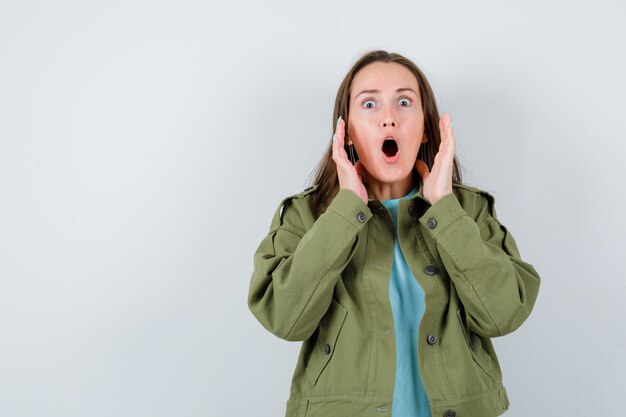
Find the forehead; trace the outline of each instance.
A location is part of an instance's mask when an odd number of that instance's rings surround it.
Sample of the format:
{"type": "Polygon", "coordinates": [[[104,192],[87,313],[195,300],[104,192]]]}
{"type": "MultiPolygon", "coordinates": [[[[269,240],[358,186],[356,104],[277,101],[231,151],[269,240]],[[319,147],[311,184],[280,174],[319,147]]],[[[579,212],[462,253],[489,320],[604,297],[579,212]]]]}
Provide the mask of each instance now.
{"type": "Polygon", "coordinates": [[[382,93],[394,91],[398,88],[404,88],[406,87],[413,88],[417,93],[418,89],[418,83],[416,78],[412,72],[404,66],[396,63],[374,62],[363,67],[355,76],[352,82],[351,89],[351,96],[365,89],[379,89],[382,93]]]}

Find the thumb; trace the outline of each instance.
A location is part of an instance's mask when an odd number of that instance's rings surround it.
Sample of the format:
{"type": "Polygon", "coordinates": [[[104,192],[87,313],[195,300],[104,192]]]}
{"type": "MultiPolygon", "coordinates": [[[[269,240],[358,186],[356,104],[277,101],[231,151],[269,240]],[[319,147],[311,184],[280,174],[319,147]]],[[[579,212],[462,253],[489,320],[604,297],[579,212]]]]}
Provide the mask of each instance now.
{"type": "Polygon", "coordinates": [[[427,180],[426,179],[430,173],[430,171],[427,165],[423,160],[419,159],[416,162],[416,168],[421,177],[425,180],[427,180]]]}
{"type": "Polygon", "coordinates": [[[356,172],[358,176],[362,177],[363,175],[363,166],[360,160],[358,160],[354,166],[356,172]]]}
{"type": "Polygon", "coordinates": [[[364,166],[361,161],[362,160],[358,160],[354,166],[356,172],[362,183],[365,184],[365,174],[366,170],[364,166]]]}

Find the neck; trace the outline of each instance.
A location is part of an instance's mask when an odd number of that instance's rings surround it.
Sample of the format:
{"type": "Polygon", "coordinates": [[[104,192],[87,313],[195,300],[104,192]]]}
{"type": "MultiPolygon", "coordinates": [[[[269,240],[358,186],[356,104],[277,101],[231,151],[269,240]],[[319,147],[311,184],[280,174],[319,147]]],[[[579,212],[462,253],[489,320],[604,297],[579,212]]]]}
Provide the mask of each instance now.
{"type": "Polygon", "coordinates": [[[365,172],[369,199],[388,200],[401,198],[407,195],[416,185],[415,180],[412,173],[405,178],[396,182],[382,182],[365,172]]]}

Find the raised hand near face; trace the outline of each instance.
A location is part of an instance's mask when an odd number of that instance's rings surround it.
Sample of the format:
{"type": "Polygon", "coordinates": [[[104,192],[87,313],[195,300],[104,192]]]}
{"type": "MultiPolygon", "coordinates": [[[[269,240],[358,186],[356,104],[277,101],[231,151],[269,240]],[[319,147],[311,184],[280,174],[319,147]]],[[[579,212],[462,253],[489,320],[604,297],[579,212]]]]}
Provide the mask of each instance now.
{"type": "Polygon", "coordinates": [[[423,192],[424,196],[432,205],[448,194],[452,193],[452,180],[453,164],[456,148],[456,143],[451,124],[450,115],[444,112],[439,121],[440,136],[441,138],[439,149],[435,157],[432,170],[429,169],[426,163],[419,158],[416,163],[416,168],[423,180],[423,192]]]}
{"type": "Polygon", "coordinates": [[[344,148],[345,128],[345,122],[340,116],[338,120],[336,130],[333,137],[332,150],[332,158],[337,166],[337,172],[340,188],[352,190],[366,205],[368,202],[368,194],[363,182],[363,172],[364,168],[359,159],[354,166],[349,160],[347,154],[344,148]]]}

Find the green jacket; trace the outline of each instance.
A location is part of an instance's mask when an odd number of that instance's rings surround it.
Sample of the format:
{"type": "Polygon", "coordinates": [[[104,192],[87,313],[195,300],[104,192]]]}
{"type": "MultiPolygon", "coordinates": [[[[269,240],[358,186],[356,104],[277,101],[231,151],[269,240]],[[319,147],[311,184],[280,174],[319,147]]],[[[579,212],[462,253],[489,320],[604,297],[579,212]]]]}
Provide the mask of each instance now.
{"type": "MultiPolygon", "coordinates": [[[[390,214],[379,200],[370,200],[367,205],[351,190],[340,190],[324,213],[315,221],[308,205],[308,197],[318,189],[314,186],[281,201],[268,232],[254,255],[254,268],[249,287],[248,305],[252,313],[268,331],[285,340],[303,342],[292,379],[290,396],[286,405],[286,417],[335,417],[366,416],[387,417],[391,415],[396,366],[394,324],[389,295],[389,282],[394,250],[395,228],[390,214]]],[[[432,205],[424,198],[421,184],[414,198],[399,200],[398,215],[399,243],[411,271],[425,292],[425,311],[419,327],[418,365],[433,417],[490,417],[499,415],[509,408],[509,400],[502,379],[501,369],[490,338],[505,335],[517,329],[528,317],[535,303],[540,285],[540,277],[532,265],[522,260],[513,236],[497,218],[492,194],[467,185],[453,184],[453,192],[432,205]]]]}

